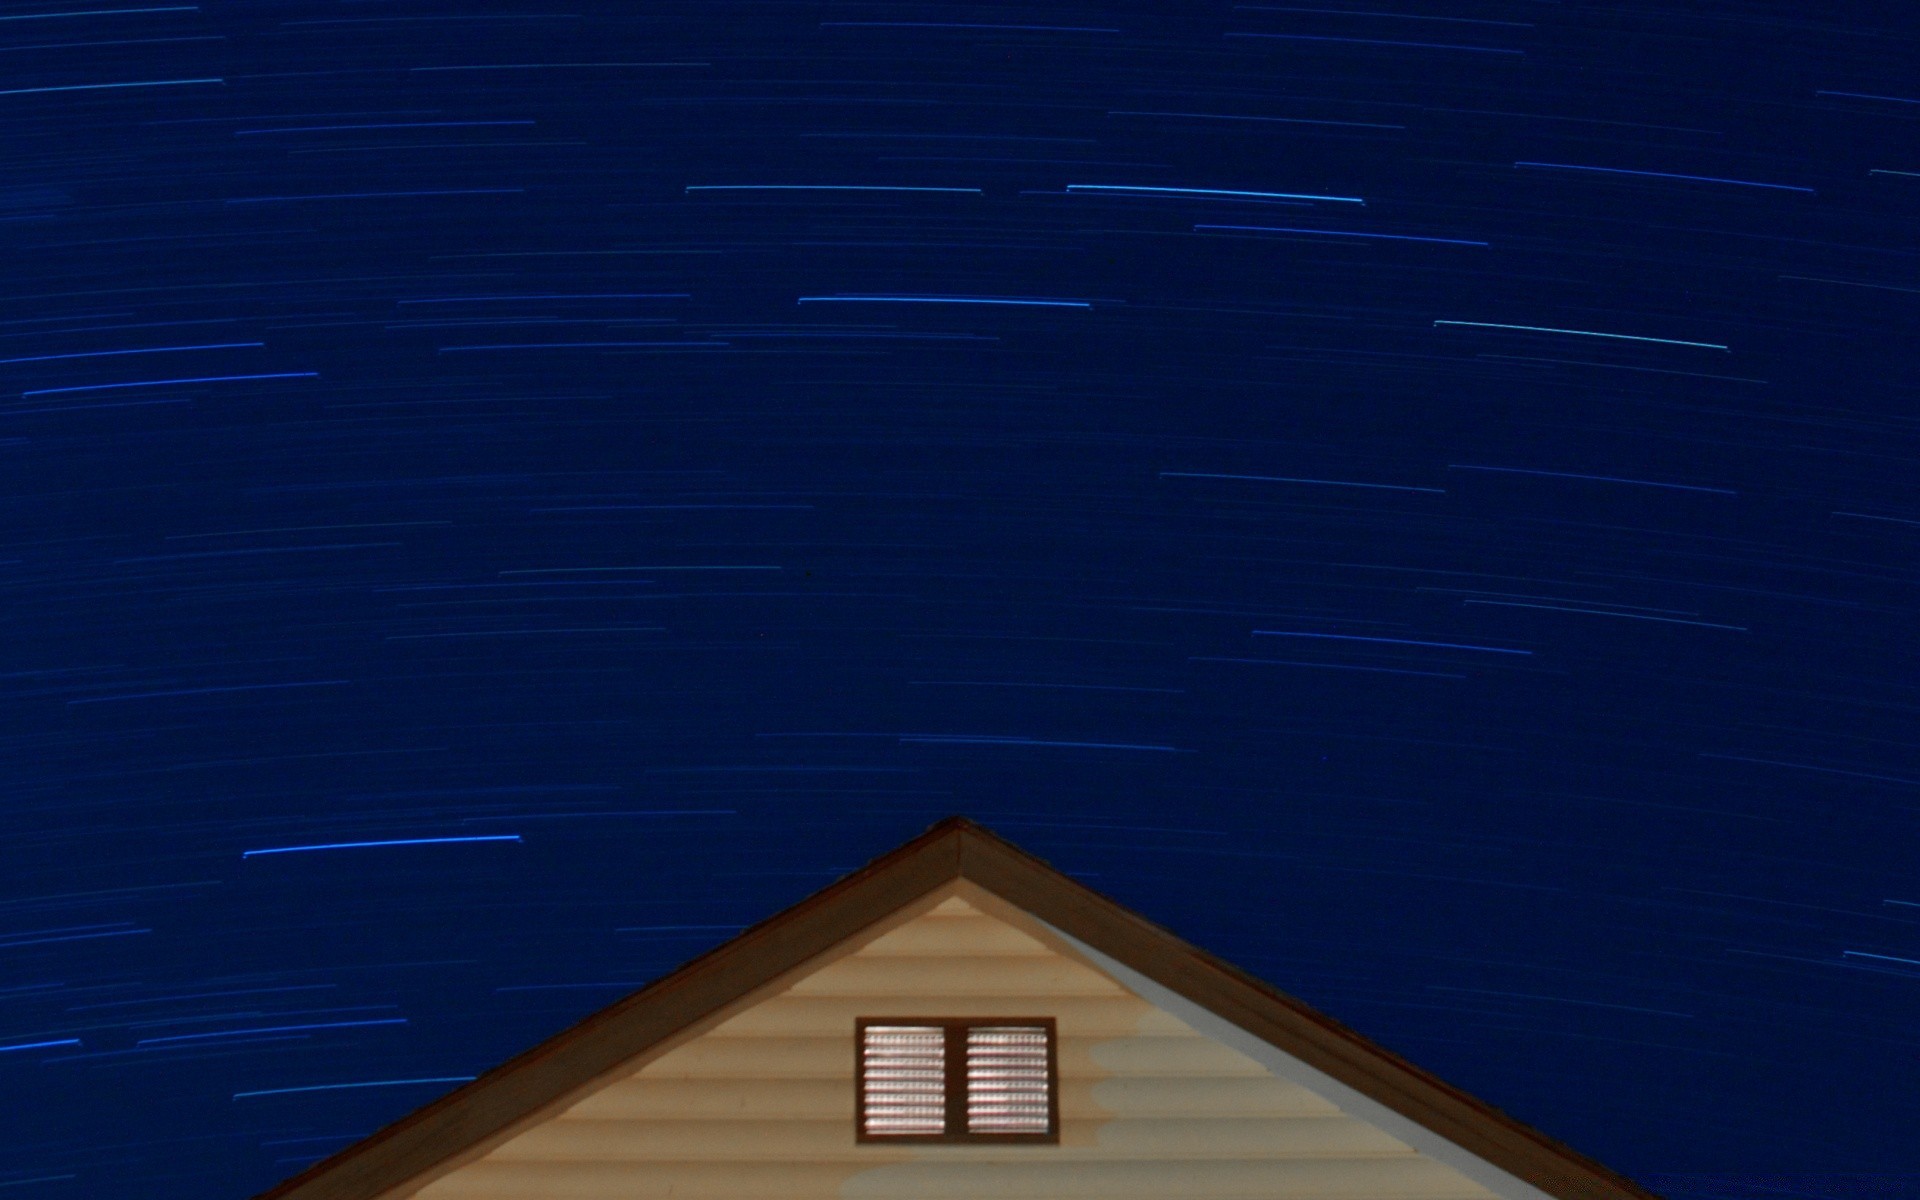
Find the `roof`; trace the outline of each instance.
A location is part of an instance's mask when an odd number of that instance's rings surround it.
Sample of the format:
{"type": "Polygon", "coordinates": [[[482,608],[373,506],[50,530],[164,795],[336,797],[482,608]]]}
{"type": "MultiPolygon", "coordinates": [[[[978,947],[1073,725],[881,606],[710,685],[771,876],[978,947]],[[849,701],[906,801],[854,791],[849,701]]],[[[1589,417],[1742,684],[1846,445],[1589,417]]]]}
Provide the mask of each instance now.
{"type": "Polygon", "coordinates": [[[1633,1182],[1443,1081],[1347,1027],[1136,914],[969,820],[957,817],[942,821],[907,843],[636,992],[256,1197],[260,1200],[381,1200],[417,1179],[420,1184],[633,1059],[669,1042],[941,886],[963,878],[1557,1200],[1658,1200],[1633,1182]]]}

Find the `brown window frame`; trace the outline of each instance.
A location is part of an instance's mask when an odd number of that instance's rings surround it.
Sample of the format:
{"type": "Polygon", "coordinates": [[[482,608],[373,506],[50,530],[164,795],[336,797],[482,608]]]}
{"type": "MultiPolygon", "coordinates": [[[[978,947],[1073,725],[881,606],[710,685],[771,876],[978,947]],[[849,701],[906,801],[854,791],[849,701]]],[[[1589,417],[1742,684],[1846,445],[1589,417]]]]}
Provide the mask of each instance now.
{"type": "Polygon", "coordinates": [[[859,1017],[855,1023],[855,1136],[858,1143],[980,1144],[1059,1144],[1059,1088],[1057,1024],[1054,1017],[948,1017],[902,1016],[898,1017],[859,1017]],[[1046,1034],[1048,1127],[1045,1133],[972,1133],[967,1128],[966,1032],[972,1028],[1002,1027],[1043,1027],[1046,1034]],[[869,1134],[866,1128],[866,1028],[872,1025],[900,1025],[942,1028],[945,1032],[945,1076],[942,1084],[947,1130],[936,1134],[869,1134]]]}

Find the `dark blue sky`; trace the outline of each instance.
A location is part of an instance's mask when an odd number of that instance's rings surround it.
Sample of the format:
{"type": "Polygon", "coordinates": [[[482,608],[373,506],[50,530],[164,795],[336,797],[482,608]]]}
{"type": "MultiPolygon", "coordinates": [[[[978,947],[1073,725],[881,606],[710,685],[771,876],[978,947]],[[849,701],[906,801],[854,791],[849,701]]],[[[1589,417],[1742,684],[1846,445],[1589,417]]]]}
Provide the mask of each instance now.
{"type": "Polygon", "coordinates": [[[0,586],[6,617],[0,864],[0,1185],[9,1197],[243,1198],[381,1126],[925,828],[960,812],[1539,1128],[1670,1196],[1887,1196],[1919,1189],[1920,896],[1914,828],[1920,801],[1920,435],[1913,347],[1920,330],[1920,18],[1899,3],[1324,0],[1292,4],[671,2],[7,3],[0,11],[0,586]]]}

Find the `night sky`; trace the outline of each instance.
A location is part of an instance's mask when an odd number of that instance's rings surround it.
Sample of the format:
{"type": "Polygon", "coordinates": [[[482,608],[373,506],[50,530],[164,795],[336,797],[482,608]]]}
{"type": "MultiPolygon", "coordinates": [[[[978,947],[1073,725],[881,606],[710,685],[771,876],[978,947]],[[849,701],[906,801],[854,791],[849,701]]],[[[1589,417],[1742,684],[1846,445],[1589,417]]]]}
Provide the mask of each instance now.
{"type": "Polygon", "coordinates": [[[1292,4],[312,0],[103,6],[9,0],[0,9],[0,685],[0,1191],[9,1198],[245,1198],[416,1108],[956,812],[973,817],[1092,886],[1665,1196],[1880,1197],[1920,1193],[1919,707],[1920,13],[1902,0],[1306,0],[1292,4]]]}

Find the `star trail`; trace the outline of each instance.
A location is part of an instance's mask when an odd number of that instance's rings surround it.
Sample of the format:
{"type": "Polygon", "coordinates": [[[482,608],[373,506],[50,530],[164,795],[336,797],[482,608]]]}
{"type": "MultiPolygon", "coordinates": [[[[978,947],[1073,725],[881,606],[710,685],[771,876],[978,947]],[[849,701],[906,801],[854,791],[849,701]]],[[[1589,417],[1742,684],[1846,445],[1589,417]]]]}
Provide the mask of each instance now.
{"type": "Polygon", "coordinates": [[[1920,241],[1920,12],[1861,0],[1096,2],[266,0],[88,8],[0,2],[0,580],[6,789],[0,807],[0,1191],[11,1198],[245,1198],[430,1101],[956,812],[1001,831],[1057,867],[1672,1200],[1920,1197],[1920,739],[1920,241]]]}

